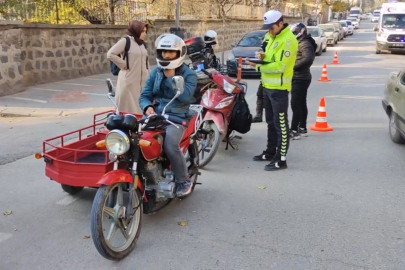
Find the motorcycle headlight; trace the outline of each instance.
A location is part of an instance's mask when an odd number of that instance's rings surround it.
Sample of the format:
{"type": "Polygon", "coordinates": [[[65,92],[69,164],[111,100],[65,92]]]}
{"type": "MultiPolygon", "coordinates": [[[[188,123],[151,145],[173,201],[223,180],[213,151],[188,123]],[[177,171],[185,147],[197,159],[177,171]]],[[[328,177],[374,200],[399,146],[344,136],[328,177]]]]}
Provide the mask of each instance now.
{"type": "Polygon", "coordinates": [[[232,98],[226,101],[221,102],[214,108],[217,109],[221,109],[226,107],[230,105],[233,101],[233,96],[232,98]]]}
{"type": "Polygon", "coordinates": [[[230,94],[232,94],[232,93],[236,86],[234,85],[233,85],[227,81],[228,80],[223,79],[223,87],[226,92],[230,94]]]}
{"type": "Polygon", "coordinates": [[[121,155],[125,153],[129,150],[130,146],[130,141],[127,135],[123,132],[119,130],[111,130],[107,135],[105,141],[106,147],[108,151],[116,155],[121,155]]]}

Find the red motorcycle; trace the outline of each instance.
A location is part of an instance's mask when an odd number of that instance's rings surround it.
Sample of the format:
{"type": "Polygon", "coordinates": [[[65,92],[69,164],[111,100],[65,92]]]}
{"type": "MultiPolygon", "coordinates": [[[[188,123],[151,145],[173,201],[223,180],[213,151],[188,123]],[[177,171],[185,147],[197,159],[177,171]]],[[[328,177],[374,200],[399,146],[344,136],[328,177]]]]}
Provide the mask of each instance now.
{"type": "Polygon", "coordinates": [[[208,164],[214,157],[218,149],[221,139],[233,148],[234,148],[231,140],[235,138],[241,139],[241,137],[233,135],[233,131],[229,129],[230,122],[234,104],[236,99],[239,95],[245,96],[247,89],[247,83],[234,81],[229,77],[213,69],[209,70],[202,69],[198,73],[198,77],[201,78],[201,73],[205,74],[210,79],[211,83],[209,83],[199,91],[203,92],[200,104],[203,106],[201,129],[199,131],[200,138],[199,143],[199,156],[200,168],[201,168],[208,164]]]}
{"type": "MultiPolygon", "coordinates": [[[[104,140],[98,142],[97,146],[101,148],[108,148],[110,160],[114,161],[114,169],[103,176],[96,185],[100,185],[93,202],[91,212],[91,233],[94,244],[99,253],[104,257],[111,260],[120,260],[127,256],[134,248],[140,234],[143,214],[153,213],[168,205],[175,197],[175,178],[172,171],[170,162],[163,151],[164,125],[188,125],[181,120],[165,114],[166,107],[184,91],[184,79],[180,76],[174,76],[173,81],[173,87],[176,91],[176,95],[166,106],[161,115],[153,114],[139,121],[133,114],[121,114],[112,99],[114,94],[111,82],[107,81],[109,88],[109,97],[116,107],[116,113],[109,115],[105,125],[109,131],[104,140]],[[114,242],[113,238],[117,235],[121,236],[121,242],[114,242]],[[112,224],[107,226],[103,223],[110,220],[112,224]]],[[[201,116],[202,106],[193,104],[190,108],[196,112],[192,117],[181,141],[180,146],[186,157],[190,178],[193,184],[192,189],[196,186],[199,173],[198,168],[198,160],[196,136],[201,116]]]]}

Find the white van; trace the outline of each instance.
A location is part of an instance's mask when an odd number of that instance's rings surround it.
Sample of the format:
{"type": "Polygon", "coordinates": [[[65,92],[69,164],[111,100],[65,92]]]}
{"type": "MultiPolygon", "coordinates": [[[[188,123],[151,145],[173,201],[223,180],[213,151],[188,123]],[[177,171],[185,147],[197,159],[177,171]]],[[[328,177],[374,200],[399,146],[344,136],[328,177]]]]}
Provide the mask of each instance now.
{"type": "Polygon", "coordinates": [[[372,14],[371,21],[372,22],[378,22],[379,20],[380,14],[380,10],[374,10],[372,14]]]}
{"type": "Polygon", "coordinates": [[[398,51],[405,51],[405,2],[398,2],[396,3],[384,3],[381,8],[381,14],[378,23],[374,28],[376,32],[376,54],[380,54],[382,50],[385,50],[393,52],[398,51]]]}

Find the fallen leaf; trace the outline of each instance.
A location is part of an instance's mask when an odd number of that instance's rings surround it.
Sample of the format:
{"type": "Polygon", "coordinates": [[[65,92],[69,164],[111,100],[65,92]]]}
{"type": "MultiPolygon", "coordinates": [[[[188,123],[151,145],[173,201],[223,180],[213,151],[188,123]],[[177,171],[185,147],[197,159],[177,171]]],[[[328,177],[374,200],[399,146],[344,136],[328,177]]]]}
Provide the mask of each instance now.
{"type": "Polygon", "coordinates": [[[10,210],[6,210],[3,214],[7,216],[12,214],[12,211],[10,210]]]}
{"type": "Polygon", "coordinates": [[[262,189],[262,190],[266,189],[266,186],[258,186],[258,189],[262,189]]]}
{"type": "Polygon", "coordinates": [[[88,235],[86,235],[82,238],[85,239],[89,239],[91,237],[88,235]]]}
{"type": "Polygon", "coordinates": [[[183,226],[187,226],[188,225],[188,221],[182,221],[177,223],[179,224],[177,225],[183,226]]]}

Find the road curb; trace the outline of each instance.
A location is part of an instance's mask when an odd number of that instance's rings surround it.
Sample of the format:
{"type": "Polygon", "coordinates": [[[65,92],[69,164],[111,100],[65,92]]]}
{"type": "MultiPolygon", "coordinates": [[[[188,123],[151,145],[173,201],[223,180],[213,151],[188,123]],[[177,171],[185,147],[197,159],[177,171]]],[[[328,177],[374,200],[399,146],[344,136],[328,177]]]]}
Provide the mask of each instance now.
{"type": "Polygon", "coordinates": [[[0,117],[61,117],[80,114],[97,110],[98,111],[105,111],[110,110],[115,108],[112,107],[93,107],[78,109],[69,109],[47,108],[37,108],[15,107],[0,107],[0,117]]]}

